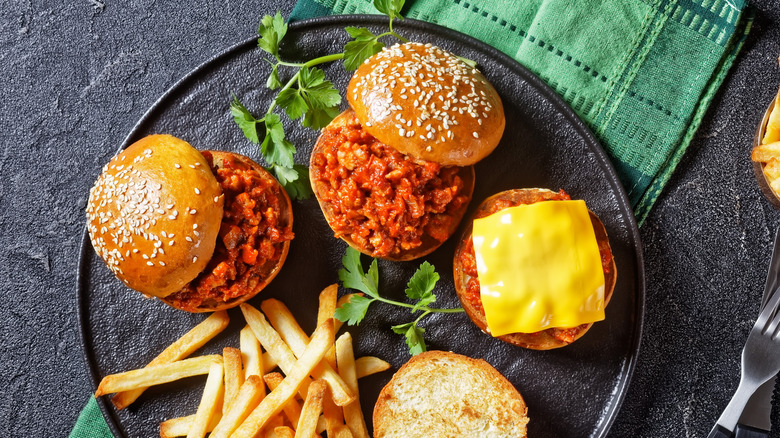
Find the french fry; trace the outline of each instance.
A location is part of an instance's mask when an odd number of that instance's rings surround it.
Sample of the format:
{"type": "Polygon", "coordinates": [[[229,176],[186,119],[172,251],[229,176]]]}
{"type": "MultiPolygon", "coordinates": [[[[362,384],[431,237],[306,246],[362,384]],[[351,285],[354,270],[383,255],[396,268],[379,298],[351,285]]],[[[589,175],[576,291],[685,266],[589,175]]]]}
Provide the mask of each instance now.
{"type": "MultiPolygon", "coordinates": [[[[356,294],[347,294],[338,299],[337,303],[337,307],[341,307],[344,303],[349,302],[353,296],[358,295],[363,296],[362,292],[356,294]]],[[[334,318],[335,329],[337,333],[343,325],[344,323],[334,318]]]]}
{"type": "MultiPolygon", "coordinates": [[[[268,394],[234,433],[231,438],[244,438],[255,437],[271,417],[278,414],[284,404],[293,397],[295,393],[304,383],[313,369],[322,359],[334,341],[334,329],[332,320],[327,320],[315,330],[310,341],[300,358],[293,364],[282,383],[273,391],[268,394]]],[[[242,310],[248,306],[242,305],[242,310]]]]}
{"type": "Polygon", "coordinates": [[[258,404],[265,394],[265,387],[262,378],[257,375],[252,375],[242,384],[235,399],[230,404],[230,406],[223,416],[221,421],[215,426],[210,438],[228,438],[229,436],[251,412],[258,404]]]}
{"type": "MultiPolygon", "coordinates": [[[[319,296],[319,303],[317,321],[317,325],[321,324],[326,319],[333,318],[336,308],[337,302],[338,284],[333,284],[323,289],[319,296]]],[[[335,352],[335,347],[332,347],[329,351],[325,358],[328,363],[333,369],[337,368],[335,352]]]]}
{"type": "Polygon", "coordinates": [[[773,191],[777,192],[775,193],[780,193],[780,178],[776,179],[775,179],[769,182],[769,184],[773,191]]]}
{"type": "Polygon", "coordinates": [[[96,397],[110,393],[116,393],[170,382],[191,376],[207,374],[212,363],[222,363],[222,357],[218,355],[206,355],[165,364],[150,366],[143,368],[106,376],[102,380],[95,394],[96,397]]]}
{"type": "Polygon", "coordinates": [[[351,432],[347,426],[345,425],[339,425],[335,430],[333,434],[334,438],[353,438],[353,436],[351,432]]]}
{"type": "Polygon", "coordinates": [[[254,375],[263,376],[263,355],[262,355],[260,343],[254,334],[251,328],[247,325],[240,332],[240,346],[244,368],[244,377],[246,380],[249,376],[254,375]]]}
{"type": "Polygon", "coordinates": [[[390,369],[390,364],[383,360],[373,356],[365,356],[356,359],[355,362],[356,374],[358,379],[390,369]]]}
{"type": "MultiPolygon", "coordinates": [[[[240,308],[247,322],[255,336],[260,343],[275,360],[283,372],[288,376],[296,361],[296,357],[288,345],[282,339],[279,334],[269,323],[263,314],[253,306],[243,303],[240,308]]],[[[308,386],[312,383],[312,379],[307,375],[302,379],[302,383],[299,391],[304,399],[308,386]]]]}
{"type": "Polygon", "coordinates": [[[295,438],[310,438],[315,435],[318,421],[322,410],[324,396],[327,390],[327,383],[323,380],[315,380],[309,388],[297,425],[295,433],[295,438]]]}
{"type": "Polygon", "coordinates": [[[773,158],[766,163],[763,169],[764,173],[768,180],[772,180],[780,178],[780,156],[773,158]]]}
{"type": "Polygon", "coordinates": [[[280,438],[275,432],[275,428],[283,426],[283,421],[282,416],[278,415],[270,418],[265,427],[261,433],[264,438],[280,438]]]}
{"type": "MultiPolygon", "coordinates": [[[[301,406],[295,398],[291,398],[288,402],[284,404],[283,409],[284,414],[286,415],[291,424],[297,424],[301,414],[301,406]]],[[[284,379],[284,376],[277,372],[273,372],[265,375],[263,379],[266,383],[271,391],[272,391],[278,387],[284,379]]]]}
{"type": "Polygon", "coordinates": [[[207,426],[216,413],[221,407],[217,402],[221,399],[224,394],[224,381],[223,379],[224,367],[222,363],[212,363],[209,372],[202,397],[193,421],[186,438],[205,438],[207,431],[207,426]]]}
{"type": "MultiPolygon", "coordinates": [[[[217,311],[201,322],[166,348],[157,356],[149,362],[147,366],[151,366],[174,362],[187,357],[202,346],[227,327],[229,321],[229,317],[225,311],[217,311]]],[[[117,410],[124,409],[137,399],[144,391],[147,387],[141,387],[130,391],[121,392],[112,397],[112,402],[117,410]]]]}
{"type": "MultiPolygon", "coordinates": [[[[308,337],[298,324],[289,310],[281,301],[274,299],[267,299],[261,303],[261,308],[271,324],[295,355],[300,357],[309,341],[308,337]]],[[[326,361],[317,365],[312,374],[314,378],[322,378],[329,384],[334,402],[341,407],[357,399],[354,394],[339,375],[326,361]]],[[[333,318],[327,320],[333,321],[333,318]]]]}
{"type": "Polygon", "coordinates": [[[769,161],[773,158],[780,156],[780,141],[760,145],[754,148],[751,153],[751,159],[754,161],[765,163],[769,161]]]}
{"type": "Polygon", "coordinates": [[[244,372],[242,366],[242,354],[240,350],[232,347],[224,347],[223,352],[225,392],[223,412],[229,410],[230,404],[236,399],[239,389],[243,383],[244,379],[244,372]]]}
{"type": "MultiPolygon", "coordinates": [[[[195,414],[183,417],[178,417],[166,420],[160,424],[160,437],[165,438],[186,437],[195,418],[195,414]]],[[[222,416],[218,411],[210,421],[206,431],[213,431],[221,420],[222,416]]]]}
{"type": "Polygon", "coordinates": [[[762,144],[765,144],[780,141],[780,93],[777,94],[775,101],[774,106],[768,118],[767,123],[762,141],[762,144]]]}
{"type": "Polygon", "coordinates": [[[274,428],[274,432],[278,438],[294,438],[295,434],[295,431],[288,426],[281,426],[274,428]]]}
{"type": "MultiPolygon", "coordinates": [[[[337,359],[339,372],[353,394],[358,394],[358,385],[351,333],[346,332],[335,341],[337,359]]],[[[345,420],[353,436],[357,438],[369,438],[368,432],[360,404],[358,399],[342,407],[345,420]]]]}
{"type": "Polygon", "coordinates": [[[328,437],[335,436],[337,430],[340,426],[344,426],[344,421],[342,409],[333,402],[332,397],[326,396],[323,401],[323,415],[326,425],[325,429],[328,437]]]}
{"type": "Polygon", "coordinates": [[[271,373],[278,365],[275,359],[266,351],[262,354],[263,362],[263,374],[271,373]]]}

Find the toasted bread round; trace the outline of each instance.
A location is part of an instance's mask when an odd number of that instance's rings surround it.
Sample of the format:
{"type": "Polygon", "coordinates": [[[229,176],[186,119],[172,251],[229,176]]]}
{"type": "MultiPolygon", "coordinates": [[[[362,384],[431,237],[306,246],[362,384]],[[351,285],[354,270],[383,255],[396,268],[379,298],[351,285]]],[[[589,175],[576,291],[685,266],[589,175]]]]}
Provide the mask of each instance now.
{"type": "Polygon", "coordinates": [[[511,383],[486,361],[444,351],[429,351],[416,356],[403,365],[380,393],[373,412],[374,438],[411,438],[466,437],[517,438],[526,437],[526,427],[528,422],[527,407],[521,395],[511,383]]]}
{"type": "Polygon", "coordinates": [[[505,125],[504,109],[497,92],[481,73],[452,54],[432,45],[410,42],[389,47],[370,58],[357,69],[349,84],[346,95],[350,105],[367,131],[382,142],[407,155],[448,166],[470,166],[490,154],[500,141],[505,125]]]}
{"type": "MultiPolygon", "coordinates": [[[[467,293],[470,283],[479,280],[468,274],[463,262],[468,250],[473,258],[473,247],[471,243],[473,226],[470,222],[464,233],[455,252],[453,264],[454,281],[457,294],[467,315],[484,332],[488,333],[486,317],[480,302],[475,302],[467,293]]],[[[593,324],[590,323],[571,328],[551,328],[535,333],[514,333],[500,336],[496,338],[514,345],[535,350],[547,350],[567,346],[584,335],[593,324]]],[[[569,199],[565,193],[536,188],[530,189],[517,189],[501,192],[488,198],[479,205],[471,220],[489,215],[503,208],[543,201],[569,199]]],[[[605,307],[609,302],[613,293],[617,277],[616,266],[612,255],[606,230],[602,222],[593,212],[589,212],[602,260],[605,282],[604,295],[605,307]]]]}
{"type": "Polygon", "coordinates": [[[206,266],[214,250],[223,213],[222,190],[203,155],[185,141],[169,135],[150,135],[134,143],[113,158],[104,168],[91,190],[87,207],[87,228],[94,248],[114,274],[128,286],[149,296],[164,297],[179,290],[198,275],[206,266]]]}
{"type": "Polygon", "coordinates": [[[310,177],[312,188],[327,221],[337,236],[362,253],[375,257],[396,261],[406,261],[424,256],[435,250],[455,232],[465,213],[473,193],[475,179],[473,166],[444,168],[437,164],[417,161],[391,149],[366,132],[352,110],[348,109],[335,118],[322,132],[311,154],[310,177]],[[346,146],[361,143],[355,151],[346,146]],[[445,206],[438,200],[452,198],[445,206]],[[440,178],[444,173],[452,175],[449,179],[440,178]],[[405,172],[396,178],[392,173],[401,171],[405,172]],[[379,167],[383,173],[374,175],[379,167]]]}

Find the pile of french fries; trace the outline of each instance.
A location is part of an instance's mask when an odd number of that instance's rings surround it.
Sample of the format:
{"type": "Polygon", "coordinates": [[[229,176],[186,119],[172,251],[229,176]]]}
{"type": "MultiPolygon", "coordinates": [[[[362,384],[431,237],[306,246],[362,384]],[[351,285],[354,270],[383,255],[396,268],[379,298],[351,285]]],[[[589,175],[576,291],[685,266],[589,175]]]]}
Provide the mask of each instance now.
{"type": "Polygon", "coordinates": [[[160,437],[242,437],[278,438],[297,437],[318,437],[325,431],[328,437],[343,437],[365,438],[369,436],[358,398],[358,379],[388,369],[390,365],[379,358],[368,356],[354,359],[351,335],[347,332],[335,338],[342,323],[332,318],[336,308],[353,295],[348,295],[337,301],[337,285],[331,285],[320,293],[317,327],[311,337],[304,332],[287,307],[275,298],[261,302],[261,311],[246,303],[239,307],[248,324],[240,331],[239,348],[226,347],[221,355],[189,356],[228,326],[228,314],[224,311],[215,312],[164,350],[145,367],[104,377],[94,396],[116,393],[111,401],[117,409],[125,408],[138,398],[147,387],[198,375],[208,375],[200,402],[194,415],[170,419],[160,424],[160,437]]]}
{"type": "Polygon", "coordinates": [[[762,163],[763,172],[770,187],[775,194],[780,198],[780,92],[775,99],[774,106],[768,118],[760,144],[753,149],[751,153],[751,160],[762,163]]]}

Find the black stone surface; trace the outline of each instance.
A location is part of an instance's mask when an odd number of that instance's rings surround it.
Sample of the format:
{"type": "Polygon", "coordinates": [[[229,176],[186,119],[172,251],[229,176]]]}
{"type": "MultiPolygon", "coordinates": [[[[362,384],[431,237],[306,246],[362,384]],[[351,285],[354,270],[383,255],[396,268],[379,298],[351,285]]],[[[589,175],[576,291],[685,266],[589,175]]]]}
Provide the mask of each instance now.
{"type": "MultiPolygon", "coordinates": [[[[86,0],[73,2],[0,1],[0,212],[0,272],[5,313],[0,321],[0,428],[5,436],[66,436],[92,389],[81,350],[76,317],[75,280],[87,192],[103,164],[108,161],[133,125],[163,92],[194,67],[254,33],[260,15],[280,9],[287,15],[294,3],[266,1],[180,2],[86,0]]],[[[780,49],[780,2],[756,1],[757,17],[751,36],[714,102],[689,151],[642,228],[647,286],[645,321],[640,358],[632,382],[610,436],[705,436],[738,384],[740,350],[757,313],[774,233],[780,223],[780,214],[764,199],[754,179],[748,153],[755,128],[780,81],[776,62],[780,49]]],[[[775,407],[772,419],[780,431],[780,410],[775,407]]]]}

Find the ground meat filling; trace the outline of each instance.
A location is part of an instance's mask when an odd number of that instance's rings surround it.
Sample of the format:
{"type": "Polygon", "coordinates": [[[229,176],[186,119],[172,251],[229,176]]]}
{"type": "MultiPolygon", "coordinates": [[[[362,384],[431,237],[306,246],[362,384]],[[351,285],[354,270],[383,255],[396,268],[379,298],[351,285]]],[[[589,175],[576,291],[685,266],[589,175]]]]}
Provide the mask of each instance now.
{"type": "MultiPolygon", "coordinates": [[[[468,281],[464,297],[473,307],[484,315],[484,309],[482,305],[478,275],[472,239],[470,234],[462,247],[463,249],[459,255],[464,271],[467,275],[468,281]]],[[[573,342],[580,331],[587,329],[588,323],[572,328],[550,328],[545,330],[550,336],[567,343],[573,342]]],[[[503,199],[493,203],[488,209],[480,210],[476,213],[476,218],[484,217],[506,208],[518,205],[518,203],[503,199]]],[[[612,256],[607,242],[599,242],[599,246],[604,274],[610,272],[612,264],[612,256]]],[[[531,203],[540,202],[548,200],[571,200],[570,196],[561,190],[557,193],[541,192],[531,203]]]]}
{"type": "Polygon", "coordinates": [[[312,177],[320,200],[332,214],[326,215],[337,238],[347,237],[376,257],[392,256],[420,246],[426,236],[441,243],[449,237],[453,226],[453,214],[470,200],[464,192],[464,181],[458,176],[459,168],[442,166],[433,162],[415,161],[382,143],[363,130],[355,117],[343,126],[326,128],[320,141],[325,146],[311,158],[312,177]]]}
{"type": "Polygon", "coordinates": [[[286,200],[281,192],[282,188],[269,177],[261,175],[246,164],[236,160],[231,156],[223,161],[219,169],[214,166],[211,154],[203,152],[222,188],[224,199],[224,214],[214,254],[203,272],[180,291],[166,297],[166,300],[185,310],[195,310],[204,305],[224,303],[242,296],[260,286],[269,270],[274,268],[282,255],[285,242],[293,238],[291,223],[286,218],[280,218],[280,213],[287,210],[286,200]]]}

